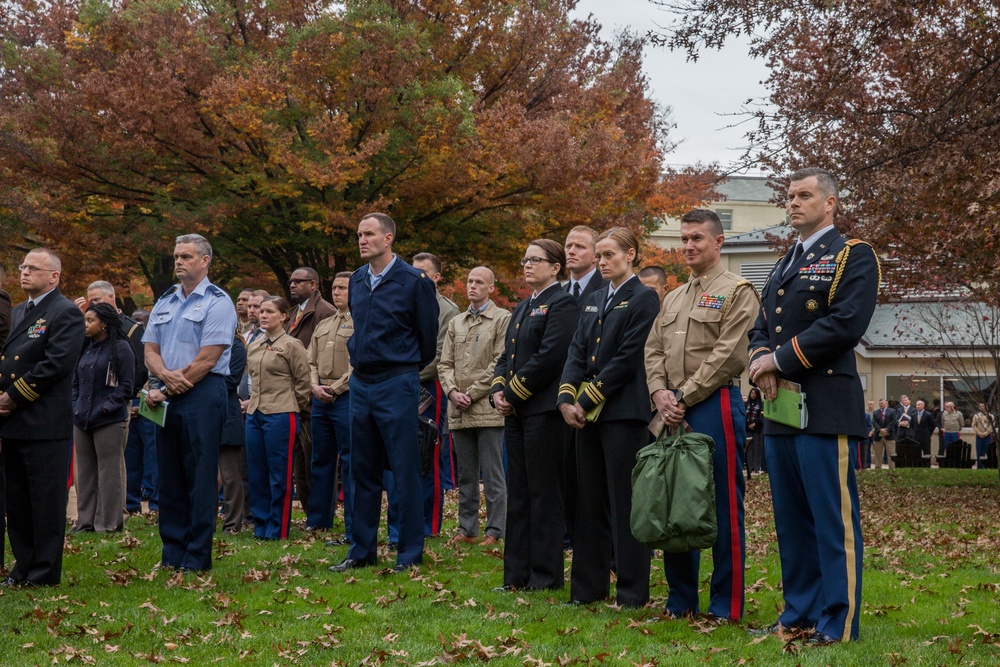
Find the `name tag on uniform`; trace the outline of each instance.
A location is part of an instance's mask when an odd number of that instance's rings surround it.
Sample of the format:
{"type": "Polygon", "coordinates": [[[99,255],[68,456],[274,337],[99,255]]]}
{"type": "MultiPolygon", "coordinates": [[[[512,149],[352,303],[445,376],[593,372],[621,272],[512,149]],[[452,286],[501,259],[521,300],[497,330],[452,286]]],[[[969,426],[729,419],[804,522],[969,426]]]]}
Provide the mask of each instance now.
{"type": "Polygon", "coordinates": [[[599,310],[597,306],[593,305],[588,305],[587,307],[586,305],[584,312],[586,313],[595,312],[593,313],[599,312],[599,310]]]}
{"type": "Polygon", "coordinates": [[[717,309],[721,309],[727,296],[723,295],[716,295],[705,293],[700,296],[697,306],[698,307],[717,309]]]}
{"type": "Polygon", "coordinates": [[[549,307],[547,304],[535,308],[531,311],[529,316],[543,315],[547,314],[549,307]]]}

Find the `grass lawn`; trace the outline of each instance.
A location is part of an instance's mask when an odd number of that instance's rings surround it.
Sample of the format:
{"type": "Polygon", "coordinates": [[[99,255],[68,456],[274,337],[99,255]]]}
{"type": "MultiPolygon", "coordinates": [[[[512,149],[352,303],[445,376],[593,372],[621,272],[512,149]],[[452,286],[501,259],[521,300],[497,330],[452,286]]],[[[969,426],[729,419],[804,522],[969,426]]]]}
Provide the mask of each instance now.
{"type": "MultiPolygon", "coordinates": [[[[925,470],[863,471],[860,481],[866,551],[860,642],[812,649],[774,637],[754,638],[740,625],[715,626],[703,619],[665,620],[660,614],[667,592],[661,566],[653,562],[652,601],[644,610],[622,611],[610,605],[564,606],[569,592],[493,593],[502,580],[502,551],[446,544],[446,538],[427,540],[424,566],[405,575],[391,574],[392,556],[384,551],[379,566],[339,575],[326,570],[347,553],[297,529],[287,543],[258,543],[248,534],[216,537],[214,568],[208,576],[178,575],[156,569],[161,548],[153,515],[130,518],[126,533],[105,537],[89,534],[67,538],[62,585],[49,589],[0,589],[0,665],[189,663],[259,665],[408,665],[449,663],[510,665],[629,664],[802,665],[1000,665],[1000,491],[995,470],[925,470]]],[[[749,484],[747,502],[747,625],[769,625],[781,610],[780,574],[766,477],[755,477],[749,484]]],[[[445,536],[455,532],[456,495],[446,500],[445,536]]],[[[702,607],[706,607],[710,557],[704,557],[702,607]]]]}

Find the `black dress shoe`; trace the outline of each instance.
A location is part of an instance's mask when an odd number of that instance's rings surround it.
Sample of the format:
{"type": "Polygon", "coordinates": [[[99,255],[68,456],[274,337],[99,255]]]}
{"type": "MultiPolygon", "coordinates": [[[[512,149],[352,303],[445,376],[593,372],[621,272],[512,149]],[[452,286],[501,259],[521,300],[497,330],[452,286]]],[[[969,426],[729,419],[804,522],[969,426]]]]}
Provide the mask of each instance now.
{"type": "Polygon", "coordinates": [[[564,606],[582,606],[588,604],[580,600],[575,599],[571,599],[564,603],[564,606]]]}
{"type": "Polygon", "coordinates": [[[398,551],[398,543],[393,541],[388,543],[388,547],[389,551],[398,551]]]}
{"type": "Polygon", "coordinates": [[[519,587],[507,584],[494,587],[491,590],[494,592],[514,592],[520,589],[519,587]]]}
{"type": "Polygon", "coordinates": [[[351,541],[346,538],[334,538],[325,541],[325,546],[331,547],[351,545],[351,541]]]}
{"type": "Polygon", "coordinates": [[[345,572],[354,569],[362,568],[373,565],[375,563],[369,563],[349,558],[345,558],[342,562],[329,568],[330,571],[335,572],[345,572]]]}
{"type": "Polygon", "coordinates": [[[1,580],[0,581],[0,586],[9,587],[22,585],[23,581],[21,580],[15,579],[12,577],[8,576],[1,580]]]}
{"type": "Polygon", "coordinates": [[[805,646],[826,646],[838,643],[841,641],[821,632],[817,632],[804,641],[805,646]]]}
{"type": "Polygon", "coordinates": [[[770,625],[762,628],[749,628],[748,633],[752,635],[758,636],[775,635],[780,634],[783,630],[787,630],[777,621],[770,625]]]}
{"type": "Polygon", "coordinates": [[[393,573],[398,574],[406,572],[413,568],[415,566],[412,564],[407,564],[397,563],[392,570],[393,573]]]}

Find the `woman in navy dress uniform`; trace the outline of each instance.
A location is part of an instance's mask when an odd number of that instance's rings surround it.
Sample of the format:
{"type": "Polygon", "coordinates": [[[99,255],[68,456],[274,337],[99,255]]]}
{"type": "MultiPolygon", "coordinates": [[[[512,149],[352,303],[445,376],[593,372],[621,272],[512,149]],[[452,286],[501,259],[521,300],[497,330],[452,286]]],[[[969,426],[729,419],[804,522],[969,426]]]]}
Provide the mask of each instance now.
{"type": "Polygon", "coordinates": [[[560,371],[579,316],[577,302],[571,294],[563,291],[558,281],[565,273],[565,255],[562,245],[548,238],[530,242],[521,261],[526,281],[534,290],[532,296],[518,304],[514,310],[506,332],[504,353],[497,360],[490,401],[505,418],[505,434],[508,453],[508,506],[504,555],[504,582],[500,589],[558,589],[564,585],[563,545],[564,523],[563,486],[564,452],[564,426],[556,406],[560,371]]]}
{"type": "Polygon", "coordinates": [[[599,236],[596,246],[601,275],[609,282],[586,300],[562,375],[558,404],[566,423],[580,431],[577,440],[577,497],[570,599],[573,603],[590,603],[608,598],[613,557],[617,567],[616,603],[624,607],[637,608],[645,605],[649,597],[650,548],[633,538],[629,523],[631,507],[631,476],[638,450],[649,442],[647,428],[651,411],[644,367],[644,349],[647,336],[661,305],[655,292],[643,285],[633,271],[638,262],[638,238],[627,228],[612,228],[599,236]]]}

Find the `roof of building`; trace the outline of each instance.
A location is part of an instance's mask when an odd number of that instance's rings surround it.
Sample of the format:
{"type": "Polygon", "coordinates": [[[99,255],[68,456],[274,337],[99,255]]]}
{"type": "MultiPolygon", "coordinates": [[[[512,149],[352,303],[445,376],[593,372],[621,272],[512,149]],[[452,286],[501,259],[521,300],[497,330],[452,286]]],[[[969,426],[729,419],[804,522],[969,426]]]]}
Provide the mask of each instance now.
{"type": "Polygon", "coordinates": [[[861,342],[868,349],[934,348],[938,347],[967,349],[993,347],[998,344],[998,334],[994,331],[1000,312],[986,304],[967,301],[951,301],[917,302],[908,301],[897,303],[878,304],[868,328],[861,342]]]}
{"type": "Polygon", "coordinates": [[[716,186],[716,191],[725,196],[727,202],[756,202],[769,203],[776,194],[774,189],[769,184],[772,180],[767,177],[741,176],[731,176],[724,182],[716,186]]]}
{"type": "Polygon", "coordinates": [[[743,247],[750,246],[769,246],[770,242],[767,235],[782,237],[786,238],[795,232],[790,225],[784,224],[780,224],[743,233],[732,235],[727,235],[723,251],[728,247],[731,248],[737,246],[743,247]]]}

